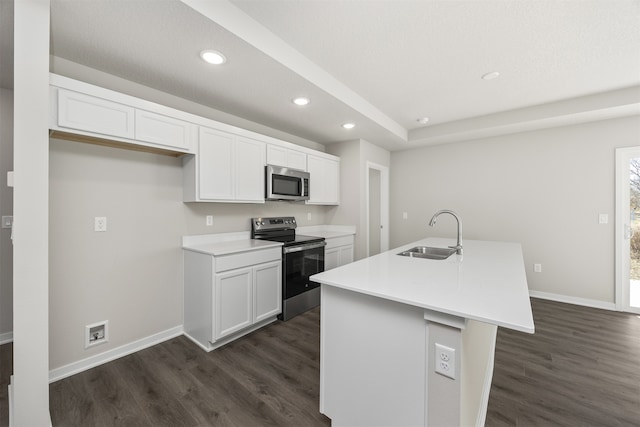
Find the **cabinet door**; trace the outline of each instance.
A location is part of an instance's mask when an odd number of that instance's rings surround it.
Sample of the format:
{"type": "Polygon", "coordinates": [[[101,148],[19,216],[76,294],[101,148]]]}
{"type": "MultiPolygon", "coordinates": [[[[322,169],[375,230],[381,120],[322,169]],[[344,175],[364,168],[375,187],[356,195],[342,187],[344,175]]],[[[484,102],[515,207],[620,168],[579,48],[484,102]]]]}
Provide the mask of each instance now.
{"type": "Polygon", "coordinates": [[[136,119],[135,132],[135,139],[142,141],[147,142],[188,151],[192,151],[192,143],[196,130],[196,125],[185,121],[150,112],[142,110],[136,110],[135,115],[136,119]]]}
{"type": "Polygon", "coordinates": [[[310,198],[307,204],[339,204],[339,162],[335,160],[322,158],[310,155],[307,155],[307,169],[310,174],[310,198]]]}
{"type": "Polygon", "coordinates": [[[323,183],[325,187],[324,194],[324,202],[327,204],[339,204],[339,162],[333,160],[325,159],[324,162],[324,181],[323,183]]]}
{"type": "Polygon", "coordinates": [[[286,148],[270,144],[267,144],[267,164],[281,166],[286,167],[287,165],[286,148]]]}
{"type": "Polygon", "coordinates": [[[287,150],[287,166],[293,168],[301,170],[307,170],[307,154],[293,150],[287,150]]]}
{"type": "Polygon", "coordinates": [[[236,183],[235,200],[241,201],[264,202],[265,190],[265,143],[263,142],[242,137],[238,137],[235,143],[235,181],[236,183]]]}
{"type": "Polygon", "coordinates": [[[339,248],[339,264],[340,266],[345,265],[351,263],[354,259],[353,247],[354,246],[351,245],[347,246],[343,246],[339,248]]]}
{"type": "Polygon", "coordinates": [[[339,260],[339,248],[334,248],[330,249],[325,249],[325,271],[328,270],[338,267],[340,265],[339,260]]]}
{"type": "Polygon", "coordinates": [[[215,309],[214,322],[215,340],[219,339],[231,334],[251,325],[253,312],[252,297],[252,292],[253,272],[251,268],[243,268],[241,269],[233,270],[223,273],[216,274],[215,279],[214,305],[215,309]]]}
{"type": "Polygon", "coordinates": [[[322,158],[309,155],[307,159],[307,170],[310,174],[310,179],[309,192],[310,198],[308,201],[309,204],[322,204],[325,198],[325,188],[323,184],[324,178],[324,163],[322,158]]]}
{"type": "Polygon", "coordinates": [[[258,322],[281,313],[282,309],[282,287],[281,272],[282,266],[281,261],[276,261],[254,267],[254,322],[258,322]]]}
{"type": "Polygon", "coordinates": [[[111,136],[132,139],[134,138],[134,108],[114,102],[91,96],[63,89],[58,89],[58,113],[57,124],[61,127],[80,130],[107,136],[111,136]]]}
{"type": "Polygon", "coordinates": [[[234,181],[234,136],[223,132],[207,128],[201,127],[199,137],[198,170],[199,188],[200,198],[207,200],[234,200],[234,181]]]}
{"type": "Polygon", "coordinates": [[[307,165],[307,155],[302,152],[285,148],[277,145],[269,144],[267,146],[267,164],[288,167],[306,171],[307,165]]]}

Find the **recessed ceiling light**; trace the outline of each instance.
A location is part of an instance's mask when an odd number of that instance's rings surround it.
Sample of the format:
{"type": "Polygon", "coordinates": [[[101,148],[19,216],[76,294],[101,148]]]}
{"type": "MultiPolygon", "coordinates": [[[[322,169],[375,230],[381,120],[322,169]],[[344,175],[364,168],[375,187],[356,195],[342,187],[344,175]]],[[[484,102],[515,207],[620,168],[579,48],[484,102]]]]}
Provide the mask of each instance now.
{"type": "Polygon", "coordinates": [[[310,99],[305,97],[299,97],[292,100],[293,103],[299,106],[305,106],[309,104],[310,103],[310,99]]]}
{"type": "Polygon", "coordinates": [[[429,120],[429,117],[423,117],[416,119],[417,122],[424,125],[425,124],[427,124],[429,120]]]}
{"type": "Polygon", "coordinates": [[[355,126],[355,124],[353,123],[345,123],[341,126],[345,129],[353,129],[355,126]]]}
{"type": "Polygon", "coordinates": [[[205,50],[200,53],[200,57],[205,61],[211,64],[218,65],[224,64],[226,61],[226,57],[221,53],[217,51],[211,50],[205,50]]]}
{"type": "Polygon", "coordinates": [[[493,71],[495,72],[490,72],[483,75],[480,77],[484,80],[491,80],[496,78],[500,76],[500,73],[497,71],[493,71]]]}

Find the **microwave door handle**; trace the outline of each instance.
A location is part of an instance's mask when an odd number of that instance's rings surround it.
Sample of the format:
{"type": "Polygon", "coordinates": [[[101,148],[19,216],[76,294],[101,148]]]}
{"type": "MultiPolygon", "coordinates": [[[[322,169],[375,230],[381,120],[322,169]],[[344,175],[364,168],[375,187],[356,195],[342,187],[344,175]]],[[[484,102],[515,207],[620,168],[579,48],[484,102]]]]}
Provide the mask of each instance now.
{"type": "Polygon", "coordinates": [[[305,190],[304,181],[304,177],[300,177],[300,195],[304,197],[305,196],[307,196],[303,193],[305,193],[304,188],[305,190]]]}

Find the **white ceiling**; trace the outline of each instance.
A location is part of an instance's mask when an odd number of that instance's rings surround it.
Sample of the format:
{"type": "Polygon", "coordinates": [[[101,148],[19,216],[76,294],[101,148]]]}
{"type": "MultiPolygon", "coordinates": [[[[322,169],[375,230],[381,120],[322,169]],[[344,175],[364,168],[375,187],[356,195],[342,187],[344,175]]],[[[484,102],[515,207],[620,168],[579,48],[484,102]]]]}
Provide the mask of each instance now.
{"type": "Polygon", "coordinates": [[[451,129],[490,114],[500,126],[511,125],[505,112],[517,109],[526,113],[528,107],[640,85],[640,0],[413,0],[231,0],[52,0],[51,54],[323,144],[359,137],[392,150],[431,143],[451,129]],[[219,50],[227,56],[229,63],[217,68],[201,62],[197,53],[206,48],[219,50]],[[304,108],[294,107],[289,100],[298,95],[310,96],[312,103],[304,108]],[[480,75],[499,70],[500,78],[484,81],[480,75]],[[350,120],[358,125],[349,132],[339,126],[350,120]],[[415,120],[424,115],[431,119],[425,129],[415,120]]]}

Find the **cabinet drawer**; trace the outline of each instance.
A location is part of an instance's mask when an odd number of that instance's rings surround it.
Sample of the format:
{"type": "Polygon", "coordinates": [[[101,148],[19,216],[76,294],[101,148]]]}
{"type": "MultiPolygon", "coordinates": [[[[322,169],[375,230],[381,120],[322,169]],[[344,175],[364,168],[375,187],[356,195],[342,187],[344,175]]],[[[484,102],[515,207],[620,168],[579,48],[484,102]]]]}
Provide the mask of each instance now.
{"type": "Polygon", "coordinates": [[[60,127],[80,130],[110,136],[134,139],[134,124],[135,110],[131,107],[99,98],[63,89],[58,89],[58,110],[57,125],[60,127]]]}
{"type": "Polygon", "coordinates": [[[245,267],[277,260],[281,260],[282,251],[281,247],[275,247],[266,249],[227,255],[215,257],[215,271],[217,273],[233,269],[245,267]]]}
{"type": "Polygon", "coordinates": [[[135,128],[135,138],[138,140],[170,147],[176,148],[187,151],[192,151],[197,129],[196,125],[185,121],[142,110],[135,110],[136,123],[135,128]]]}
{"type": "Polygon", "coordinates": [[[345,236],[329,238],[326,238],[326,249],[336,248],[334,247],[349,245],[353,245],[354,241],[354,237],[351,235],[347,236],[345,236]]]}

